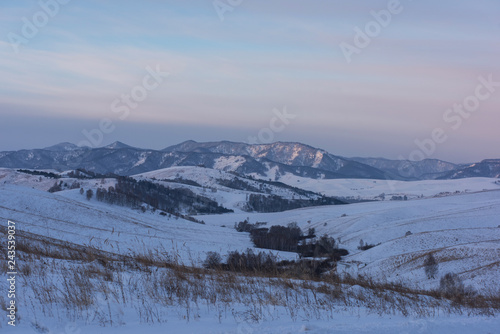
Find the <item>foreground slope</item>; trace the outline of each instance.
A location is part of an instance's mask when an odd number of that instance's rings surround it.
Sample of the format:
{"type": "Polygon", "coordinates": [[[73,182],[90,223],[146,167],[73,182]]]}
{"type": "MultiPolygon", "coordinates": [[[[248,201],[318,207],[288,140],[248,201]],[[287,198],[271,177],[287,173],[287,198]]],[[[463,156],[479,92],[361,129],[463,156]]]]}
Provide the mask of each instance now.
{"type": "MultiPolygon", "coordinates": [[[[455,307],[446,300],[437,299],[433,301],[426,295],[407,295],[388,290],[381,293],[356,285],[342,284],[337,292],[325,283],[293,279],[248,277],[229,273],[216,272],[212,275],[202,271],[176,271],[162,265],[144,266],[129,266],[119,261],[107,263],[86,259],[49,258],[28,253],[19,263],[19,327],[13,329],[2,323],[0,332],[13,333],[121,333],[146,331],[150,333],[318,333],[495,333],[500,319],[455,307]]],[[[1,184],[0,189],[0,220],[13,219],[20,230],[55,240],[65,241],[86,247],[92,246],[114,254],[159,252],[162,260],[178,254],[184,263],[199,265],[198,257],[209,251],[243,250],[251,245],[247,234],[235,232],[231,223],[245,219],[283,225],[296,221],[305,230],[313,226],[319,235],[326,233],[339,239],[339,244],[351,252],[338,267],[339,272],[370,274],[376,278],[399,281],[427,288],[436,288],[437,280],[427,279],[422,268],[423,254],[432,251],[439,263],[439,276],[449,271],[454,272],[482,293],[498,287],[500,249],[500,231],[497,218],[500,214],[500,191],[493,191],[418,200],[363,203],[341,206],[317,207],[270,214],[239,213],[199,217],[207,221],[206,225],[159,215],[150,212],[142,213],[123,207],[114,207],[93,200],[89,201],[75,189],[53,194],[19,185],[1,184]],[[356,249],[361,239],[376,246],[366,251],[356,249]]],[[[294,258],[292,253],[280,253],[281,258],[294,258]]],[[[21,183],[28,185],[34,180],[24,179],[21,183]]]]}
{"type": "Polygon", "coordinates": [[[207,251],[216,251],[224,254],[231,250],[244,250],[252,245],[248,237],[233,230],[216,226],[203,225],[172,216],[162,216],[157,213],[135,211],[129,208],[112,206],[93,200],[88,201],[76,189],[53,194],[39,190],[10,185],[0,185],[0,221],[14,220],[20,230],[78,244],[98,247],[107,251],[125,254],[130,251],[146,254],[149,250],[167,252],[174,256],[179,256],[183,262],[188,263],[192,260],[197,263],[204,258],[207,251]]]}

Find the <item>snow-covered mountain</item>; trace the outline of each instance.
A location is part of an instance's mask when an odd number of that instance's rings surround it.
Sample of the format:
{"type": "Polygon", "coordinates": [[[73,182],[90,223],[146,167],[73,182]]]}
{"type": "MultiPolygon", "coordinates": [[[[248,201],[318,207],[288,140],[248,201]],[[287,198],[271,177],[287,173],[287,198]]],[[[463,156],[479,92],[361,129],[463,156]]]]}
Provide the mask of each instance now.
{"type": "Polygon", "coordinates": [[[379,179],[385,177],[384,173],[377,169],[370,166],[337,156],[331,154],[323,150],[299,143],[278,142],[269,144],[254,144],[236,143],[227,141],[200,143],[193,141],[186,141],[186,142],[166,148],[162,151],[171,152],[181,152],[200,153],[207,152],[228,155],[247,156],[262,162],[268,161],[275,163],[273,167],[278,166],[281,172],[286,172],[291,170],[278,165],[312,168],[327,172],[326,178],[335,178],[335,174],[342,177],[371,178],[379,179]]]}
{"type": "Polygon", "coordinates": [[[481,163],[465,166],[434,159],[427,159],[415,162],[374,158],[347,158],[334,155],[324,150],[299,143],[289,142],[279,142],[268,144],[250,144],[225,141],[199,143],[194,141],[188,141],[159,150],[137,148],[118,142],[99,148],[78,147],[67,142],[41,149],[0,152],[0,167],[12,168],[53,169],[60,171],[81,168],[102,174],[113,173],[123,175],[132,175],[177,166],[202,166],[219,170],[235,172],[242,175],[251,175],[258,178],[277,180],[287,174],[314,179],[343,179],[347,178],[364,179],[406,180],[449,179],[467,177],[498,177],[500,173],[499,160],[485,160],[481,163]]]}
{"type": "Polygon", "coordinates": [[[190,141],[160,151],[135,148],[119,142],[100,148],[76,148],[65,143],[57,145],[49,149],[24,150],[0,153],[0,167],[15,168],[50,169],[63,170],[81,168],[100,173],[114,173],[124,175],[131,175],[174,166],[203,166],[216,169],[236,172],[247,175],[256,174],[262,177],[279,179],[279,175],[287,173],[310,178],[361,178],[382,179],[386,178],[384,172],[367,165],[332,155],[328,152],[298,143],[278,143],[262,145],[253,145],[229,142],[201,143],[190,141]]]}
{"type": "Polygon", "coordinates": [[[440,178],[444,179],[457,179],[473,177],[485,177],[500,178],[500,159],[487,159],[480,162],[464,166],[456,170],[451,171],[447,173],[440,178]]]}
{"type": "Polygon", "coordinates": [[[136,148],[131,146],[123,143],[119,141],[116,141],[111,144],[106,146],[104,146],[104,148],[109,149],[125,149],[123,148],[132,149],[138,149],[136,148]]]}
{"type": "Polygon", "coordinates": [[[80,149],[80,147],[74,144],[68,142],[64,142],[62,143],[61,143],[44,148],[44,150],[53,151],[71,151],[75,150],[80,149]]]}

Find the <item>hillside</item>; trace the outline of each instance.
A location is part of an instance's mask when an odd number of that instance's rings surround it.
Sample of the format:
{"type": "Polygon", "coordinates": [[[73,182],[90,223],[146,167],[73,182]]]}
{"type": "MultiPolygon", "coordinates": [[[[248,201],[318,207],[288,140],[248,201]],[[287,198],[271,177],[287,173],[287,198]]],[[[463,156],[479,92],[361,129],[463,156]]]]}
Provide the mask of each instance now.
{"type": "MultiPolygon", "coordinates": [[[[440,277],[449,272],[457,274],[464,284],[483,296],[497,292],[500,269],[500,231],[497,218],[500,214],[500,191],[495,190],[403,201],[386,201],[305,208],[276,213],[235,212],[218,215],[198,215],[201,224],[170,215],[107,204],[93,198],[89,200],[76,189],[68,189],[54,193],[46,192],[53,179],[3,169],[0,181],[0,220],[15,222],[19,248],[18,300],[19,329],[27,333],[68,331],[68,324],[82,332],[122,333],[124,326],[131,331],[164,332],[165,326],[177,333],[205,332],[209,331],[235,333],[243,331],[273,333],[277,331],[322,333],[342,332],[400,333],[402,328],[413,334],[428,330],[440,332],[493,332],[499,323],[494,306],[465,306],[436,295],[440,277]],[[325,234],[335,238],[339,247],[349,251],[332,271],[312,280],[301,277],[266,276],[257,272],[241,274],[224,271],[209,271],[201,268],[209,251],[219,253],[224,262],[233,251],[243,252],[249,248],[259,252],[252,244],[249,233],[235,231],[234,224],[244,220],[270,227],[295,222],[305,233],[313,227],[318,236],[325,234]],[[438,273],[435,278],[427,278],[423,264],[428,253],[433,253],[438,263],[438,273]],[[365,251],[357,249],[361,242],[375,246],[365,251]],[[364,277],[370,277],[374,283],[367,283],[364,277]]],[[[237,176],[230,173],[198,167],[176,167],[133,176],[138,180],[145,179],[192,189],[217,189],[216,196],[227,204],[249,191],[235,189],[222,185],[237,176]]],[[[310,196],[307,192],[301,194],[292,188],[268,184],[269,189],[283,196],[310,196]]],[[[85,188],[113,185],[113,179],[80,180],[85,188]]],[[[281,260],[298,260],[297,253],[263,250],[281,260]]],[[[423,181],[418,186],[433,191],[444,185],[443,181],[423,181]]],[[[262,181],[240,178],[248,186],[260,187],[262,181]]],[[[405,189],[409,192],[416,183],[408,182],[405,189]]],[[[476,179],[461,181],[473,186],[476,179]]],[[[6,237],[6,228],[1,227],[0,234],[6,237]]]]}
{"type": "Polygon", "coordinates": [[[94,246],[107,251],[121,253],[134,252],[165,251],[187,263],[191,260],[198,261],[202,259],[207,251],[218,251],[225,253],[229,250],[243,250],[252,246],[249,237],[227,228],[202,225],[173,216],[166,216],[150,212],[144,213],[99,202],[94,199],[89,201],[75,189],[52,194],[34,189],[9,185],[0,185],[0,220],[15,220],[19,230],[74,243],[84,246],[94,246]]]}
{"type": "Polygon", "coordinates": [[[206,223],[213,226],[228,225],[249,217],[251,222],[267,222],[267,226],[278,225],[286,225],[291,222],[297,222],[302,229],[315,228],[318,235],[327,234],[340,240],[340,247],[347,249],[351,253],[342,262],[339,271],[346,271],[351,273],[370,274],[376,277],[396,281],[402,280],[428,288],[436,287],[438,280],[424,280],[423,254],[434,252],[436,259],[442,259],[440,273],[455,272],[460,274],[466,282],[481,290],[497,289],[497,278],[500,273],[500,230],[497,218],[500,214],[500,191],[487,191],[474,194],[465,194],[441,198],[433,198],[410,201],[398,201],[363,203],[334,207],[302,209],[280,213],[258,214],[233,214],[217,217],[203,216],[206,223]],[[366,251],[357,250],[361,241],[378,246],[366,251]]]}
{"type": "MultiPolygon", "coordinates": [[[[236,211],[253,211],[248,208],[249,196],[254,195],[267,197],[270,196],[277,196],[285,201],[318,201],[324,198],[322,195],[317,193],[288,185],[278,182],[242,177],[234,173],[213,169],[198,167],[174,167],[140,174],[133,176],[139,179],[149,179],[164,185],[171,187],[186,187],[200,195],[208,197],[218,202],[219,204],[236,211]]],[[[343,204],[345,203],[334,198],[328,199],[333,204],[343,204]]]]}

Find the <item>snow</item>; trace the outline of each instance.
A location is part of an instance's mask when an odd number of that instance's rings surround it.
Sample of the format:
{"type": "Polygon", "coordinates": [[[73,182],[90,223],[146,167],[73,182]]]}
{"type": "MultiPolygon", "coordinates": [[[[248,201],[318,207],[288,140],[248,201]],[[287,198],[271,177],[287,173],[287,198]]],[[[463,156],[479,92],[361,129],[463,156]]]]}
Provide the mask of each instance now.
{"type": "MultiPolygon", "coordinates": [[[[170,218],[151,213],[140,213],[130,209],[106,204],[95,200],[87,201],[84,195],[80,195],[78,189],[53,194],[32,189],[9,185],[1,185],[0,190],[0,221],[15,220],[21,230],[83,245],[93,245],[109,251],[126,253],[130,248],[140,252],[151,250],[164,250],[172,254],[177,253],[184,263],[188,263],[192,260],[200,264],[204,259],[207,251],[215,251],[225,254],[233,250],[243,251],[253,246],[248,235],[236,232],[231,224],[228,228],[208,226],[181,219],[170,218]]],[[[289,253],[282,252],[285,258],[290,258],[289,253]]]]}
{"type": "Polygon", "coordinates": [[[323,152],[319,151],[316,152],[316,153],[314,162],[312,166],[313,168],[317,168],[320,164],[322,162],[323,156],[323,152]]]}
{"type": "MultiPolygon", "coordinates": [[[[145,332],[153,334],[159,333],[191,334],[195,333],[206,334],[240,334],[244,333],[253,334],[298,334],[302,333],[317,334],[355,334],[359,333],[380,334],[415,334],[420,333],[459,334],[497,333],[500,322],[497,318],[471,317],[461,316],[443,316],[435,318],[418,318],[397,316],[381,317],[375,314],[338,312],[329,320],[300,319],[294,322],[281,319],[265,321],[261,323],[243,322],[227,319],[220,323],[209,317],[202,317],[194,321],[189,322],[171,315],[164,324],[144,324],[137,322],[127,321],[126,325],[111,327],[104,327],[97,325],[87,325],[82,322],[50,323],[45,319],[39,321],[52,329],[49,333],[80,334],[95,334],[103,333],[110,334],[133,334],[145,332]]],[[[25,323],[21,327],[13,328],[11,326],[2,328],[2,333],[41,333],[25,323]]]]}
{"type": "MultiPolygon", "coordinates": [[[[466,284],[483,293],[497,289],[500,275],[500,186],[495,179],[481,178],[439,181],[395,182],[390,184],[382,180],[313,180],[287,175],[281,180],[291,185],[332,195],[373,198],[382,193],[386,194],[385,201],[307,208],[277,213],[250,213],[239,210],[232,214],[196,216],[206,225],[149,212],[143,213],[130,209],[87,199],[76,189],[53,193],[45,191],[55,183],[54,179],[21,173],[8,169],[0,169],[0,221],[14,220],[19,230],[84,246],[90,245],[118,254],[164,251],[177,256],[183,263],[199,265],[208,251],[217,251],[223,255],[232,250],[242,251],[253,246],[247,233],[237,233],[233,227],[234,223],[247,219],[251,222],[267,222],[266,226],[283,225],[295,222],[304,230],[315,227],[317,235],[327,234],[337,239],[339,246],[351,252],[338,265],[338,273],[368,274],[376,279],[386,280],[426,289],[437,288],[439,278],[427,279],[423,267],[423,260],[430,251],[439,262],[439,277],[448,272],[457,273],[466,284]],[[387,197],[404,194],[415,200],[389,202],[387,197]],[[361,239],[376,246],[364,252],[357,249],[361,239]]],[[[163,323],[143,323],[129,300],[138,297],[130,293],[128,306],[102,298],[98,300],[99,310],[118,319],[114,324],[103,327],[95,320],[99,314],[82,319],[67,319],[68,310],[61,309],[49,316],[27,302],[19,311],[23,316],[16,328],[6,325],[5,317],[0,323],[0,333],[166,333],[310,333],[314,334],[337,333],[445,333],[497,333],[500,326],[500,318],[476,315],[435,313],[427,316],[392,314],[380,314],[363,306],[336,306],[316,316],[303,310],[294,316],[284,306],[268,305],[262,311],[263,317],[256,322],[250,321],[253,302],[234,302],[218,310],[203,304],[193,306],[193,316],[186,320],[186,306],[171,305],[158,311],[163,315],[163,323]]],[[[184,186],[232,208],[239,207],[248,193],[220,186],[216,180],[236,177],[223,171],[197,167],[175,167],[133,176],[137,178],[173,179],[180,177],[198,182],[202,188],[163,182],[169,186],[184,186]],[[218,192],[212,193],[208,188],[215,188],[218,192]]],[[[106,178],[102,184],[100,180],[78,180],[86,188],[108,187],[116,181],[106,178]]],[[[64,262],[56,259],[45,267],[49,281],[62,279],[51,272],[64,262]]],[[[297,254],[274,251],[281,259],[295,259],[297,254]]],[[[29,297],[29,284],[24,281],[17,287],[29,297]]],[[[220,166],[231,168],[241,161],[220,161],[220,166]]],[[[151,279],[152,273],[138,277],[138,281],[151,279]]],[[[354,293],[362,287],[354,286],[347,289],[354,293]]],[[[126,278],[132,280],[134,273],[128,272],[126,278]]],[[[4,291],[5,281],[3,277],[0,287],[4,291]]],[[[74,179],[61,178],[69,183],[74,179]]],[[[284,291],[276,293],[283,298],[284,291]]]]}
{"type": "Polygon", "coordinates": [[[296,146],[297,145],[293,146],[293,151],[291,156],[289,160],[289,163],[293,162],[295,158],[296,158],[300,155],[301,151],[301,148],[296,146]]]}
{"type": "Polygon", "coordinates": [[[350,253],[339,267],[341,272],[344,268],[352,273],[370,274],[376,277],[394,281],[403,280],[409,284],[435,288],[439,280],[426,280],[422,266],[424,253],[434,251],[437,258],[447,259],[440,267],[440,273],[453,272],[459,273],[466,282],[480,291],[498,287],[500,248],[500,220],[500,191],[487,191],[478,193],[409,201],[396,201],[374,202],[300,209],[277,213],[237,213],[220,216],[198,216],[208,224],[216,226],[227,225],[249,218],[251,223],[260,222],[268,222],[266,226],[284,225],[295,222],[306,232],[308,228],[315,228],[317,235],[327,234],[340,240],[340,247],[347,249],[350,253]],[[366,251],[357,250],[361,239],[366,243],[379,245],[366,251]],[[409,230],[412,234],[405,236],[409,230]]]}
{"type": "Polygon", "coordinates": [[[236,170],[247,161],[246,160],[245,158],[240,156],[223,156],[215,160],[214,169],[216,169],[226,171],[234,171],[236,170]]]}
{"type": "Polygon", "coordinates": [[[141,165],[145,163],[147,159],[151,152],[142,152],[139,156],[139,160],[132,166],[135,167],[136,167],[141,165]]]}

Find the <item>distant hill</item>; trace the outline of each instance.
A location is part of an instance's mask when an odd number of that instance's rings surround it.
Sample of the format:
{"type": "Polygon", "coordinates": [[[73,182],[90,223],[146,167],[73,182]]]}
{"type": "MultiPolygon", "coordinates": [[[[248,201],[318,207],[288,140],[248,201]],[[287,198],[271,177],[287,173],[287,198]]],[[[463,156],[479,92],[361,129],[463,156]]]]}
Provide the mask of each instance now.
{"type": "Polygon", "coordinates": [[[350,159],[377,168],[389,174],[394,178],[421,180],[428,179],[436,179],[450,172],[461,167],[459,165],[444,161],[435,159],[426,159],[419,161],[397,160],[391,160],[383,158],[362,158],[356,157],[350,159]]]}

